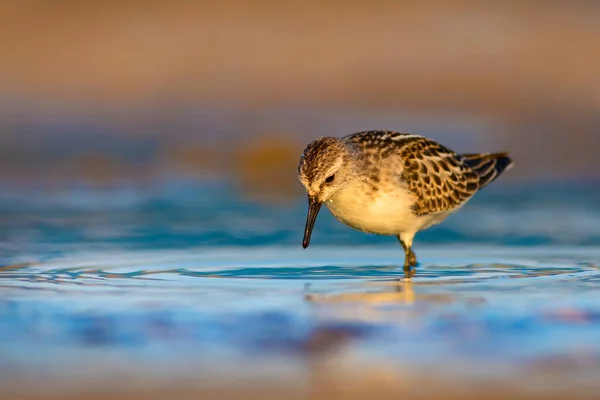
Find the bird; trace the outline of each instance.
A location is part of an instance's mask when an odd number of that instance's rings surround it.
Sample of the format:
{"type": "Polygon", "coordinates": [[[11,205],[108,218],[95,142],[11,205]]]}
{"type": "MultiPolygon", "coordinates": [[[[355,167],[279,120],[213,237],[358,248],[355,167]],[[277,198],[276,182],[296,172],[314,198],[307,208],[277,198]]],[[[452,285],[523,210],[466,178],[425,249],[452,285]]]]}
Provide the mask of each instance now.
{"type": "Polygon", "coordinates": [[[413,277],[418,263],[412,247],[416,233],[441,222],[465,205],[477,192],[487,186],[513,165],[508,152],[459,154],[423,135],[382,130],[359,131],[343,137],[321,137],[308,144],[301,155],[297,171],[298,177],[308,196],[308,209],[302,245],[305,250],[309,245],[314,225],[322,205],[326,206],[337,220],[350,227],[363,232],[381,235],[395,236],[404,250],[403,270],[407,278],[413,277]]]}

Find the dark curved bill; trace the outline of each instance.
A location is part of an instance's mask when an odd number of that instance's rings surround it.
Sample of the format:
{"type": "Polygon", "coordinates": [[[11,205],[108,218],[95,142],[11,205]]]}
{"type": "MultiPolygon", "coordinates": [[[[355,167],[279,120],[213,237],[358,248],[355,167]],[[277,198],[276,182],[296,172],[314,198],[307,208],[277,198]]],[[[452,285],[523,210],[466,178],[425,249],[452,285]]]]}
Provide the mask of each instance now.
{"type": "Polygon", "coordinates": [[[305,229],[302,245],[305,250],[309,245],[313,227],[322,204],[316,197],[309,197],[308,201],[309,201],[308,211],[305,229]]]}

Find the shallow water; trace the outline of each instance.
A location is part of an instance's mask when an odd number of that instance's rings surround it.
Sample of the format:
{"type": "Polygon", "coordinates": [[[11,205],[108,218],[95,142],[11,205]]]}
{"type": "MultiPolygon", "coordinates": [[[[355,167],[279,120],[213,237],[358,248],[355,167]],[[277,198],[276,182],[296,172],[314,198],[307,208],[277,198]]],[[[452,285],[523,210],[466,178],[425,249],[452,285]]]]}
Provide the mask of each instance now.
{"type": "Polygon", "coordinates": [[[310,249],[300,249],[305,202],[271,208],[231,196],[231,188],[181,185],[143,193],[124,189],[101,192],[82,190],[51,196],[5,194],[2,198],[0,290],[0,371],[5,379],[49,379],[56,387],[125,374],[163,382],[186,378],[266,375],[297,380],[319,360],[335,360],[339,368],[384,369],[392,374],[408,373],[464,380],[501,379],[511,382],[535,381],[526,377],[551,374],[543,386],[596,384],[600,371],[600,212],[595,209],[598,193],[589,187],[499,188],[484,193],[447,222],[417,237],[415,248],[421,264],[415,277],[410,283],[402,279],[402,252],[395,240],[361,234],[339,225],[326,212],[320,217],[310,249]]]}

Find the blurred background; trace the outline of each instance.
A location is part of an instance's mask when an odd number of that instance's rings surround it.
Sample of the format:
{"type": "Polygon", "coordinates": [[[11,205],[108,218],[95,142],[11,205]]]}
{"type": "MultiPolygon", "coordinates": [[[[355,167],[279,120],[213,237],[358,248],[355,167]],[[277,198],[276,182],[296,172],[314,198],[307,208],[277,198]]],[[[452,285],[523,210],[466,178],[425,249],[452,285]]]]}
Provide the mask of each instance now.
{"type": "Polygon", "coordinates": [[[600,347],[600,303],[596,288],[600,281],[600,1],[154,1],[49,0],[0,1],[0,398],[64,398],[74,384],[93,399],[109,390],[132,389],[136,398],[176,397],[180,381],[211,398],[213,383],[223,399],[247,394],[242,384],[231,385],[234,370],[240,378],[262,373],[263,384],[249,381],[256,398],[268,398],[267,386],[280,385],[272,398],[330,398],[321,389],[332,383],[339,398],[438,398],[444,384],[459,390],[467,398],[597,398],[600,347]],[[401,250],[393,238],[359,233],[338,223],[325,211],[319,216],[310,249],[301,251],[306,199],[295,172],[302,149],[315,138],[379,129],[425,134],[458,152],[510,151],[516,166],[444,223],[417,235],[414,251],[425,261],[414,288],[390,285],[398,279],[401,250]],[[311,299],[339,295],[354,302],[349,309],[339,309],[311,299]],[[340,375],[341,367],[358,366],[357,375],[340,375]],[[517,397],[518,383],[535,389],[517,397]],[[484,373],[496,383],[478,386],[484,373]],[[475,381],[454,380],[452,373],[475,381]]]}
{"type": "Polygon", "coordinates": [[[287,196],[303,193],[294,173],[303,145],[320,135],[343,135],[366,129],[383,129],[423,133],[461,151],[510,150],[519,166],[508,180],[597,179],[596,153],[600,143],[600,5],[593,1],[344,1],[305,2],[253,1],[59,1],[27,0],[0,4],[0,155],[0,177],[12,183],[29,184],[43,182],[64,185],[66,181],[85,179],[99,185],[125,181],[140,184],[151,179],[178,176],[195,179],[218,176],[234,177],[248,193],[287,196]]]}

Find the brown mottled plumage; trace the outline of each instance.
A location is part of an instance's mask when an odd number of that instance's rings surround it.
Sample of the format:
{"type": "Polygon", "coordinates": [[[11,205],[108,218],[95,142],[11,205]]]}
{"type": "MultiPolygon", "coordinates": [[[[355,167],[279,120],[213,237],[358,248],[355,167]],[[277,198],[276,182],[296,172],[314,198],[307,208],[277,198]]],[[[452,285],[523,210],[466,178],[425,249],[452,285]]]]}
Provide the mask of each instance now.
{"type": "Polygon", "coordinates": [[[419,231],[440,222],[467,202],[476,192],[490,183],[512,164],[507,153],[458,154],[430,139],[418,135],[386,131],[364,131],[341,138],[325,137],[310,143],[303,152],[298,168],[298,175],[309,196],[309,211],[303,245],[308,246],[313,225],[321,204],[325,203],[335,216],[342,222],[354,228],[367,232],[397,236],[406,252],[405,268],[416,265],[416,258],[411,248],[414,235],[419,231]]]}

